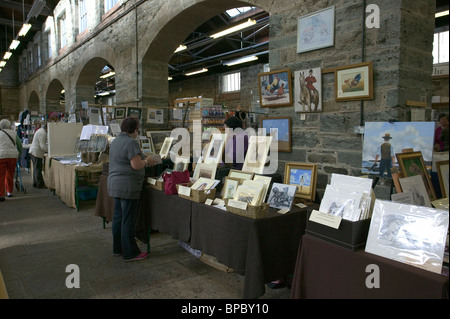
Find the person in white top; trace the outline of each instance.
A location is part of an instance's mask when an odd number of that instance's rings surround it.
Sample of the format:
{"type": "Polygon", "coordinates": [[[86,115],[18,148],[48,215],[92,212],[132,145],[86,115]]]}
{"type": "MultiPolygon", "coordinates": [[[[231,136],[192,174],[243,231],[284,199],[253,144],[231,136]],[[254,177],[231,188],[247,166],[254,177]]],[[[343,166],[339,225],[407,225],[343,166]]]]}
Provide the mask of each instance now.
{"type": "Polygon", "coordinates": [[[37,130],[33,137],[32,144],[29,151],[32,160],[33,166],[33,188],[45,188],[45,183],[42,174],[42,169],[44,156],[47,151],[48,153],[47,136],[46,125],[42,125],[42,127],[37,130]]]}
{"type": "Polygon", "coordinates": [[[4,119],[0,121],[0,202],[5,201],[5,189],[8,197],[12,197],[14,186],[14,177],[16,164],[20,153],[22,149],[22,145],[20,140],[15,132],[11,128],[11,123],[8,119],[4,119]]]}

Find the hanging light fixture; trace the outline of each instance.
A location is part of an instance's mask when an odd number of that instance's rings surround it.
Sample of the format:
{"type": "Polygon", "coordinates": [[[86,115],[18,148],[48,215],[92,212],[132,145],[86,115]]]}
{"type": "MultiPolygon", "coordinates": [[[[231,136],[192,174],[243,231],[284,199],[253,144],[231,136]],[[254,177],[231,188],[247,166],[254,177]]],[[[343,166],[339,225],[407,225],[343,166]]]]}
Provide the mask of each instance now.
{"type": "Polygon", "coordinates": [[[225,30],[214,34],[210,36],[210,37],[215,39],[226,35],[232,33],[246,28],[255,24],[256,24],[256,20],[248,19],[248,21],[225,30]]]}
{"type": "Polygon", "coordinates": [[[9,48],[12,50],[15,50],[18,46],[20,43],[20,41],[18,40],[13,40],[9,48]]]}
{"type": "Polygon", "coordinates": [[[201,73],[208,72],[208,69],[204,68],[203,69],[191,72],[184,74],[187,76],[189,76],[201,73]]]}
{"type": "Polygon", "coordinates": [[[187,46],[186,46],[182,44],[173,52],[176,53],[187,49],[187,46]]]}
{"type": "Polygon", "coordinates": [[[6,52],[3,58],[4,60],[8,60],[12,55],[12,53],[8,51],[9,52],[6,52]]]}
{"type": "Polygon", "coordinates": [[[19,32],[19,36],[25,36],[30,29],[31,28],[31,24],[25,23],[22,27],[20,31],[19,32]]]}

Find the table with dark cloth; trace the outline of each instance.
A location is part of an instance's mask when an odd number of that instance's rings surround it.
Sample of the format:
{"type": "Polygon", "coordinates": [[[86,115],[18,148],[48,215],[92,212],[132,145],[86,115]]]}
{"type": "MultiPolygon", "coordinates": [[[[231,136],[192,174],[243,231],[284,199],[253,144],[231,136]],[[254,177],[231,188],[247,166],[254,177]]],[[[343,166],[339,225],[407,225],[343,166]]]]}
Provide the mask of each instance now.
{"type": "Polygon", "coordinates": [[[337,245],[305,234],[302,239],[301,247],[299,251],[291,291],[291,298],[326,299],[330,298],[357,299],[449,299],[449,282],[448,277],[373,254],[367,253],[363,250],[352,251],[337,245]],[[379,266],[380,288],[367,288],[366,283],[367,278],[372,275],[372,271],[365,272],[368,265],[375,265],[379,266]]]}
{"type": "Polygon", "coordinates": [[[252,219],[233,214],[214,207],[202,204],[192,203],[191,237],[190,245],[193,249],[197,249],[216,257],[218,261],[234,269],[237,273],[245,275],[244,290],[244,298],[257,298],[265,293],[265,283],[273,281],[293,274],[300,240],[305,231],[307,210],[294,206],[291,212],[283,215],[278,213],[276,209],[270,209],[266,218],[252,219]]]}

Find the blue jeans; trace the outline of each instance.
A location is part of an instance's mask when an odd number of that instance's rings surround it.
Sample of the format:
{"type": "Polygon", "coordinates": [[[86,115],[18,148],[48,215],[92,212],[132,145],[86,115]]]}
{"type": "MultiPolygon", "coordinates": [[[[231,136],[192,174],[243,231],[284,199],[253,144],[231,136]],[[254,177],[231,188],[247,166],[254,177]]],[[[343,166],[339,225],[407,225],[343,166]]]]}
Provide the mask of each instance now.
{"type": "Polygon", "coordinates": [[[114,198],[114,212],[112,225],[113,241],[113,254],[122,254],[123,259],[127,260],[136,257],[141,253],[138,247],[135,239],[137,222],[139,209],[139,199],[128,199],[114,198]]]}

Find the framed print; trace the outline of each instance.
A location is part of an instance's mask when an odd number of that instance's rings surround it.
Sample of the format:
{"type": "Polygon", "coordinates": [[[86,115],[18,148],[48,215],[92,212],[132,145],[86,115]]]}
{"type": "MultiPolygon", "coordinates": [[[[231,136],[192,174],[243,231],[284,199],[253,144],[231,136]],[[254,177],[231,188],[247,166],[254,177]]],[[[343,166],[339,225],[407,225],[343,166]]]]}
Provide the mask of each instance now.
{"type": "Polygon", "coordinates": [[[443,160],[445,161],[440,161],[436,162],[437,171],[438,173],[438,177],[442,195],[442,198],[448,198],[449,196],[449,160],[443,160]]]}
{"type": "Polygon", "coordinates": [[[202,177],[204,178],[211,179],[215,179],[216,172],[217,168],[217,164],[213,163],[198,163],[195,168],[193,175],[193,180],[197,180],[202,177]]]}
{"type": "Polygon", "coordinates": [[[223,188],[223,192],[222,199],[233,199],[234,197],[241,180],[237,178],[227,177],[226,176],[225,181],[223,188]]]}
{"type": "Polygon", "coordinates": [[[283,69],[277,71],[262,73],[258,74],[258,80],[260,92],[260,107],[267,107],[292,106],[291,72],[290,69],[283,69]]]}
{"type": "Polygon", "coordinates": [[[401,185],[403,192],[408,192],[412,193],[413,201],[414,205],[424,206],[428,207],[432,207],[425,185],[421,176],[420,175],[417,175],[404,178],[398,178],[401,185]]]}
{"type": "Polygon", "coordinates": [[[306,199],[311,201],[315,200],[316,187],[318,170],[318,164],[298,163],[286,163],[285,169],[284,180],[284,184],[296,185],[297,189],[295,197],[300,198],[306,199]]]}
{"type": "Polygon", "coordinates": [[[248,149],[245,158],[242,170],[247,171],[253,172],[257,174],[262,174],[267,160],[268,154],[273,137],[271,136],[250,136],[248,149]]]}
{"type": "Polygon", "coordinates": [[[284,184],[278,183],[273,183],[269,197],[268,202],[270,207],[278,209],[291,209],[295,196],[297,186],[293,185],[284,184]]]}
{"type": "Polygon", "coordinates": [[[168,156],[170,149],[171,146],[174,138],[172,137],[166,137],[164,141],[159,154],[162,157],[160,158],[165,158],[168,156]]]}
{"type": "Polygon", "coordinates": [[[140,108],[136,108],[128,107],[127,110],[127,117],[129,117],[133,116],[139,118],[137,119],[141,119],[142,111],[142,109],[140,108]]]}
{"type": "Polygon", "coordinates": [[[234,178],[242,180],[249,180],[253,179],[254,175],[254,173],[252,172],[243,171],[231,169],[228,174],[228,177],[234,178]]]}
{"type": "Polygon", "coordinates": [[[171,136],[171,132],[172,131],[169,130],[165,131],[147,131],[146,134],[151,140],[153,144],[154,152],[159,154],[166,138],[171,136]]]}
{"type": "Polygon", "coordinates": [[[335,7],[331,5],[331,7],[318,11],[312,13],[298,18],[297,35],[297,53],[301,53],[327,47],[334,46],[335,14],[335,7]]]}
{"type": "Polygon", "coordinates": [[[374,205],[373,212],[365,249],[366,252],[401,262],[439,274],[441,274],[448,230],[449,222],[449,215],[448,211],[431,208],[388,201],[377,200],[374,205]]]}
{"type": "Polygon", "coordinates": [[[239,185],[235,194],[234,200],[240,201],[241,202],[245,202],[249,205],[256,206],[258,206],[259,200],[261,196],[261,193],[262,189],[260,187],[259,189],[252,187],[244,185],[239,185]]]}
{"type": "Polygon", "coordinates": [[[270,117],[272,118],[266,117],[268,118],[261,118],[261,126],[265,131],[265,135],[274,137],[274,141],[278,142],[278,152],[291,152],[291,117],[270,117]]]}
{"type": "Polygon", "coordinates": [[[262,203],[264,203],[266,199],[269,188],[270,190],[270,186],[272,179],[273,178],[269,176],[257,175],[255,174],[253,178],[254,181],[257,181],[262,183],[265,185],[265,189],[263,194],[262,195],[262,203]]]}
{"type": "Polygon", "coordinates": [[[427,171],[427,168],[422,156],[422,151],[417,152],[401,153],[397,153],[396,155],[400,169],[400,173],[403,178],[418,175],[420,175],[422,178],[430,200],[433,201],[437,199],[430,177],[427,171]]]}
{"type": "Polygon", "coordinates": [[[294,72],[294,106],[295,112],[322,112],[322,72],[321,68],[314,68],[310,69],[307,69],[294,72]]]}
{"type": "Polygon", "coordinates": [[[207,152],[204,157],[204,162],[207,163],[214,163],[219,164],[221,161],[225,143],[225,135],[223,134],[213,134],[212,136],[208,147],[207,152]]]}
{"type": "Polygon", "coordinates": [[[114,118],[117,119],[124,119],[126,114],[126,108],[124,107],[116,107],[114,110],[114,118]]]}
{"type": "Polygon", "coordinates": [[[175,171],[183,171],[188,170],[190,162],[190,158],[189,157],[177,156],[174,164],[173,169],[175,171]]]}
{"type": "Polygon", "coordinates": [[[373,99],[373,75],[372,62],[365,62],[346,66],[335,68],[335,97],[336,101],[341,101],[364,100],[373,99]]]}

